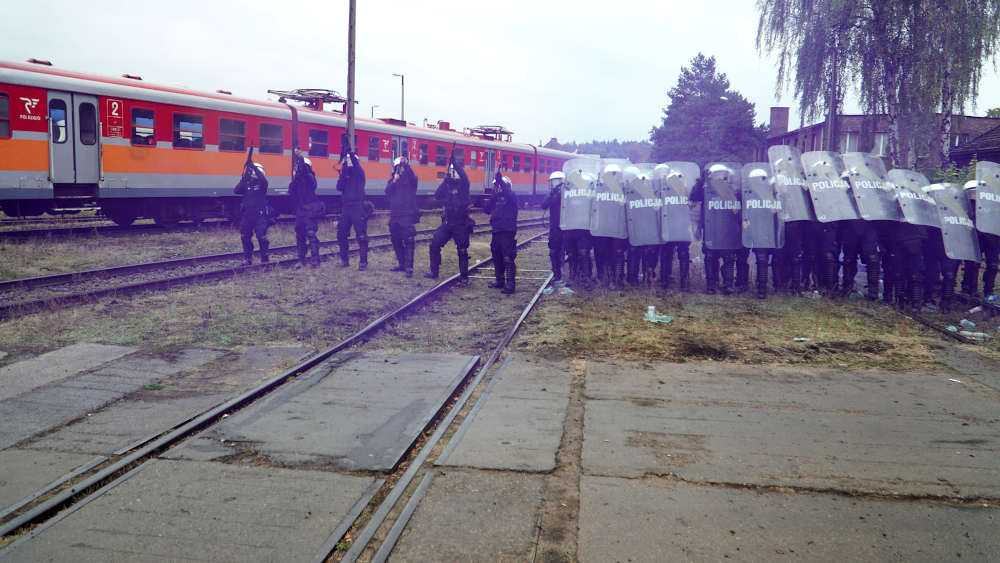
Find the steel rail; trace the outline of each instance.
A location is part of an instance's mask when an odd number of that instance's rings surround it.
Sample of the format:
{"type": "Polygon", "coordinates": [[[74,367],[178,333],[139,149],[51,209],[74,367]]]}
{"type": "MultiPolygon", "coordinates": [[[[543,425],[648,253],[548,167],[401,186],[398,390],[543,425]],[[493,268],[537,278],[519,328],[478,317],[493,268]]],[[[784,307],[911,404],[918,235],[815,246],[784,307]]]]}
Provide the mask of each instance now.
{"type": "MultiPolygon", "coordinates": [[[[417,296],[402,306],[383,316],[339,343],[322,351],[300,363],[287,369],[257,386],[201,414],[170,433],[164,435],[79,482],[67,488],[0,526],[0,537],[43,519],[48,515],[75,501],[89,489],[106,485],[118,475],[137,463],[141,463],[215,422],[231,412],[267,394],[303,373],[316,367],[335,354],[363,340],[382,327],[389,321],[415,308],[429,297],[437,293],[459,279],[459,275],[455,274],[417,296]]],[[[486,266],[493,261],[489,258],[470,267],[470,271],[486,266]]],[[[524,247],[543,235],[539,234],[519,244],[524,247]]],[[[538,298],[540,292],[532,299],[532,305],[538,298]]],[[[505,339],[507,343],[513,334],[509,333],[505,339]]],[[[12,546],[0,551],[1,555],[12,546]]],[[[526,316],[524,312],[517,324],[526,316]]]]}
{"type": "MultiPolygon", "coordinates": [[[[99,279],[185,267],[192,267],[209,263],[243,258],[243,252],[233,252],[214,255],[208,255],[164,261],[66,273],[12,280],[0,281],[0,293],[16,290],[23,290],[99,279]]],[[[527,227],[542,226],[538,219],[528,219],[517,222],[519,227],[527,227]]],[[[297,248],[293,245],[272,247],[269,252],[278,253],[291,251],[297,248]]],[[[338,247],[339,240],[320,241],[320,248],[338,247]]],[[[377,240],[389,238],[390,234],[380,233],[368,236],[369,240],[377,240]]],[[[417,235],[432,233],[437,229],[424,229],[417,231],[417,235]]],[[[476,224],[476,227],[485,227],[489,224],[476,224]]],[[[259,255],[259,249],[253,253],[259,255]]],[[[355,237],[348,241],[356,241],[355,237]]]]}
{"type": "MultiPolygon", "coordinates": [[[[230,278],[244,273],[279,268],[290,268],[299,263],[298,257],[250,266],[241,266],[181,276],[176,276],[162,279],[58,296],[52,298],[14,303],[0,306],[0,320],[6,320],[62,306],[77,304],[108,296],[129,295],[146,291],[166,290],[173,287],[230,278]]],[[[369,251],[390,248],[391,243],[369,246],[369,251]]],[[[472,236],[488,234],[489,230],[473,231],[472,236]]],[[[387,238],[391,235],[375,235],[369,238],[387,238]]],[[[536,226],[533,222],[522,226],[529,227],[536,226]]],[[[425,242],[431,239],[423,238],[417,242],[425,242]]],[[[333,255],[327,254],[322,257],[326,259],[333,255]]],[[[351,249],[350,253],[356,253],[358,249],[351,249]]],[[[431,230],[420,232],[429,235],[431,230]]],[[[481,228],[489,225],[476,225],[481,228]]]]}
{"type": "MultiPolygon", "coordinates": [[[[388,515],[402,496],[408,486],[473,393],[500,356],[538,300],[551,279],[551,275],[540,287],[517,320],[458,400],[452,407],[447,415],[424,445],[363,529],[342,558],[339,563],[355,563],[388,515]]],[[[317,563],[324,561],[330,553],[317,553],[312,562],[317,563]]],[[[383,554],[387,557],[393,546],[383,547],[378,552],[389,549],[383,554]]],[[[521,244],[526,244],[542,236],[538,235],[521,244]]]]}

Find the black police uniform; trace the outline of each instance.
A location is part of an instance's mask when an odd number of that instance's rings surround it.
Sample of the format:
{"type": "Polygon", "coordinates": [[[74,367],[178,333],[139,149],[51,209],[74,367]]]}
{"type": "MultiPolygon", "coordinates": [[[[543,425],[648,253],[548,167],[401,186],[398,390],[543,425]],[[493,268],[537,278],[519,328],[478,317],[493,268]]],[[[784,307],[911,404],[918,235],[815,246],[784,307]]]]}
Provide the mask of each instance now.
{"type": "Polygon", "coordinates": [[[393,169],[392,177],[384,190],[389,199],[390,211],[389,227],[391,241],[399,264],[390,271],[404,271],[407,277],[412,277],[416,229],[414,225],[417,221],[416,193],[418,186],[418,179],[408,163],[401,163],[393,169]]]}
{"type": "Polygon", "coordinates": [[[489,213],[492,230],[491,250],[494,264],[496,281],[490,284],[490,287],[501,288],[503,293],[508,294],[514,293],[516,288],[516,237],[518,206],[516,194],[505,183],[502,176],[498,170],[494,183],[495,191],[484,206],[484,212],[489,213]]]}
{"type": "Polygon", "coordinates": [[[548,247],[551,266],[554,281],[561,281],[562,277],[561,272],[564,254],[563,241],[563,232],[560,228],[561,210],[561,187],[556,187],[551,189],[543,199],[540,206],[542,210],[548,210],[550,219],[548,247]]]}
{"type": "Polygon", "coordinates": [[[269,241],[267,237],[268,223],[266,212],[267,203],[266,198],[268,182],[263,172],[259,168],[254,167],[255,177],[251,174],[245,174],[235,188],[234,193],[243,195],[241,225],[240,231],[244,257],[244,264],[248,265],[252,263],[253,242],[252,237],[256,235],[260,248],[261,262],[265,263],[269,261],[268,255],[269,241]]]}
{"type": "Polygon", "coordinates": [[[424,277],[438,279],[441,260],[441,250],[453,237],[457,248],[460,274],[459,286],[468,286],[469,240],[471,232],[469,213],[471,207],[470,190],[470,183],[467,175],[453,156],[450,164],[458,175],[457,179],[451,177],[450,173],[436,190],[434,195],[435,199],[444,202],[444,212],[442,216],[442,223],[436,231],[430,245],[430,271],[424,277]]]}
{"type": "Polygon", "coordinates": [[[311,167],[299,158],[295,176],[289,185],[289,193],[296,205],[296,220],[295,224],[296,244],[300,266],[305,266],[308,251],[312,253],[310,267],[315,269],[319,267],[320,261],[319,241],[317,236],[318,228],[318,218],[321,213],[316,212],[322,207],[316,194],[317,182],[311,167]],[[307,206],[313,208],[313,212],[308,211],[307,206]]]}
{"type": "Polygon", "coordinates": [[[363,215],[363,206],[365,194],[366,175],[356,155],[352,152],[348,154],[352,165],[343,167],[336,185],[337,190],[342,192],[342,210],[340,219],[338,223],[338,237],[342,267],[349,266],[349,239],[351,228],[355,231],[359,248],[359,270],[367,269],[368,246],[367,227],[367,220],[363,215]]]}

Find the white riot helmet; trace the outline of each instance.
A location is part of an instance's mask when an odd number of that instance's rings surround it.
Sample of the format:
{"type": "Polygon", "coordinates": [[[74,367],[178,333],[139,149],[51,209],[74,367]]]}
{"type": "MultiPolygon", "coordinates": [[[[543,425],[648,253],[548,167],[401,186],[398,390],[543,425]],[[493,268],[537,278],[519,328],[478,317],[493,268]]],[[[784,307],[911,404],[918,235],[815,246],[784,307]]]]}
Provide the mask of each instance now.
{"type": "Polygon", "coordinates": [[[550,175],[549,180],[549,189],[558,189],[565,180],[565,174],[560,171],[555,171],[550,175]]]}
{"type": "Polygon", "coordinates": [[[398,157],[394,160],[393,161],[392,166],[395,167],[399,166],[400,165],[402,161],[402,157],[398,157]]]}
{"type": "Polygon", "coordinates": [[[309,158],[303,157],[302,158],[302,163],[303,163],[311,168],[312,166],[311,160],[309,158]]]}
{"type": "Polygon", "coordinates": [[[758,168],[753,170],[749,174],[749,178],[766,178],[769,174],[763,169],[758,168]]]}
{"type": "Polygon", "coordinates": [[[505,176],[502,176],[501,181],[502,182],[505,189],[509,191],[512,191],[512,183],[509,177],[505,176]]]}
{"type": "Polygon", "coordinates": [[[964,184],[964,189],[967,190],[973,190],[975,189],[980,185],[978,181],[974,180],[970,180],[964,184]]]}
{"type": "Polygon", "coordinates": [[[621,170],[618,165],[612,164],[605,167],[604,172],[604,173],[608,173],[617,174],[621,173],[621,170]]]}
{"type": "Polygon", "coordinates": [[[260,176],[265,174],[265,171],[264,166],[258,163],[254,163],[254,167],[260,172],[260,176]]]}

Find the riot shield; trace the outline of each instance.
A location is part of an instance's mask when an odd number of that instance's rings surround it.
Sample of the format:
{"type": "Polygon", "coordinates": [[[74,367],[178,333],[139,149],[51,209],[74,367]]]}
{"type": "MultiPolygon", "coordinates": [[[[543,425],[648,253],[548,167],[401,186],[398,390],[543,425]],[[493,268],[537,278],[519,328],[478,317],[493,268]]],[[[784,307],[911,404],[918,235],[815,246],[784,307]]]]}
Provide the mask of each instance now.
{"type": "Polygon", "coordinates": [[[801,160],[817,220],[824,223],[844,220],[861,219],[852,194],[850,182],[845,179],[846,173],[841,156],[837,153],[822,151],[812,151],[802,155],[801,160]]]}
{"type": "Polygon", "coordinates": [[[573,169],[567,176],[562,191],[560,214],[560,230],[589,230],[592,212],[593,200],[596,194],[595,184],[596,176],[589,172],[582,172],[573,169]]]}
{"type": "Polygon", "coordinates": [[[782,217],[784,221],[815,221],[816,217],[801,160],[801,153],[797,147],[785,145],[769,147],[768,154],[778,199],[782,204],[782,217]]]}
{"type": "Polygon", "coordinates": [[[640,170],[640,175],[633,179],[625,188],[627,203],[628,235],[630,244],[634,246],[657,245],[662,243],[660,229],[660,217],[662,202],[655,191],[652,179],[648,179],[640,170]]]}
{"type": "Polygon", "coordinates": [[[848,171],[848,179],[852,187],[852,192],[861,218],[870,221],[882,220],[900,221],[904,218],[897,200],[897,193],[892,184],[887,178],[887,174],[883,160],[868,153],[853,152],[844,154],[842,158],[845,166],[848,171]]]}
{"type": "Polygon", "coordinates": [[[690,194],[700,181],[700,169],[696,163],[674,161],[656,167],[653,174],[654,184],[662,204],[661,211],[661,234],[662,242],[692,242],[696,240],[696,227],[694,212],[697,204],[690,201],[690,194]]]}
{"type": "Polygon", "coordinates": [[[578,158],[566,161],[563,165],[562,171],[567,177],[573,172],[577,172],[581,174],[586,173],[590,173],[596,178],[601,173],[601,161],[596,158],[578,158]]]}
{"type": "Polygon", "coordinates": [[[626,208],[622,169],[616,164],[611,164],[604,168],[597,184],[590,224],[590,231],[592,236],[605,237],[624,239],[628,238],[628,230],[626,208]]]}
{"type": "Polygon", "coordinates": [[[961,185],[947,183],[928,186],[925,191],[936,201],[939,214],[942,234],[946,253],[948,257],[957,260],[965,260],[980,261],[981,257],[976,229],[969,213],[970,209],[967,197],[961,185]]]}
{"type": "Polygon", "coordinates": [[[784,224],[782,204],[777,197],[775,186],[768,163],[752,163],[744,166],[742,172],[743,186],[742,209],[742,243],[745,248],[775,249],[784,247],[784,224]]]}
{"type": "Polygon", "coordinates": [[[976,191],[976,204],[975,222],[978,230],[988,234],[1000,235],[1000,164],[987,161],[977,162],[976,171],[977,186],[976,191]]]}
{"type": "Polygon", "coordinates": [[[913,224],[940,228],[941,226],[937,205],[933,198],[926,193],[924,188],[930,184],[925,176],[917,172],[901,169],[895,169],[888,172],[888,179],[893,184],[897,194],[897,200],[903,214],[903,221],[913,224]]]}
{"type": "Polygon", "coordinates": [[[741,211],[742,181],[741,166],[737,163],[710,163],[706,168],[706,177],[702,212],[704,216],[704,239],[706,247],[712,250],[732,250],[742,248],[742,216],[741,211]]]}

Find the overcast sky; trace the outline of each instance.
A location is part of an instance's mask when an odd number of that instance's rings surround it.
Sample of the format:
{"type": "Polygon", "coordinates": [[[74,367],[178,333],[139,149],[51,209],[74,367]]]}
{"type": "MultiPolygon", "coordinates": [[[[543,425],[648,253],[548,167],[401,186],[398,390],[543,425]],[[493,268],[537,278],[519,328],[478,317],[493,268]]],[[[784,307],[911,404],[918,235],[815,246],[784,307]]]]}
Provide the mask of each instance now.
{"type": "MultiPolygon", "coordinates": [[[[481,125],[502,125],[513,131],[517,142],[620,140],[648,139],[651,126],[658,125],[680,71],[699,52],[716,57],[718,70],[726,74],[733,87],[757,105],[757,122],[767,122],[771,105],[796,106],[788,92],[776,100],[774,63],[754,50],[758,16],[753,0],[556,2],[548,0],[509,0],[500,3],[471,0],[378,1],[357,0],[356,95],[359,115],[383,117],[400,117],[400,79],[392,73],[405,74],[405,118],[412,123],[450,121],[453,128],[481,125]]],[[[212,91],[220,88],[248,98],[269,99],[268,89],[329,88],[346,96],[348,0],[283,2],[252,0],[128,0],[35,0],[28,5],[19,0],[0,0],[7,14],[20,22],[7,26],[1,58],[19,61],[31,58],[51,60],[57,67],[117,76],[126,73],[154,82],[212,91]]],[[[975,116],[1000,105],[1000,83],[992,67],[988,68],[975,116]]]]}

